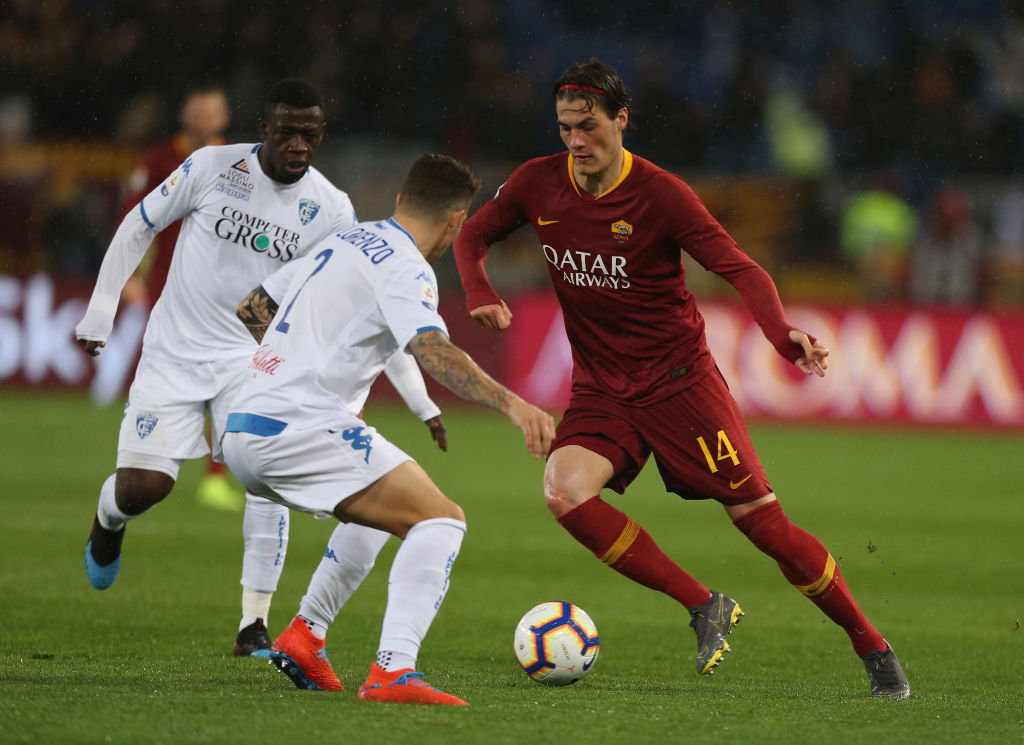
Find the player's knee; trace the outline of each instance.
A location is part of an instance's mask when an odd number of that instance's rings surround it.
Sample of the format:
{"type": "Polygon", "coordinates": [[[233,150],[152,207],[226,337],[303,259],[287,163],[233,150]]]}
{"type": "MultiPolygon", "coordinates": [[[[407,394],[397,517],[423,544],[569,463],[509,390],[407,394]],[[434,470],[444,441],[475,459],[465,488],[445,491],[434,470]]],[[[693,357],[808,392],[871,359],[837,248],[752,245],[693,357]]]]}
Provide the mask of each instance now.
{"type": "Polygon", "coordinates": [[[122,468],[117,471],[115,486],[115,497],[118,508],[128,514],[140,514],[165,498],[170,492],[175,482],[171,476],[162,472],[130,468],[122,468]]]}
{"type": "Polygon", "coordinates": [[[584,496],[584,492],[561,479],[550,478],[545,473],[544,486],[544,494],[545,504],[554,516],[558,518],[569,512],[588,498],[595,495],[584,496]]]}
{"type": "Polygon", "coordinates": [[[544,495],[546,505],[557,519],[601,492],[602,487],[611,476],[611,464],[602,458],[599,460],[606,466],[607,474],[600,468],[594,469],[594,457],[580,448],[574,449],[589,456],[584,458],[579,456],[571,446],[557,451],[549,458],[544,475],[544,495]]]}
{"type": "Polygon", "coordinates": [[[426,502],[413,509],[389,516],[381,523],[384,529],[403,539],[410,529],[421,522],[442,518],[466,522],[465,513],[459,505],[446,497],[440,495],[440,498],[426,502]]]}
{"type": "Polygon", "coordinates": [[[466,522],[465,514],[461,507],[456,503],[449,499],[445,498],[443,503],[439,508],[440,513],[432,517],[446,518],[466,522]]]}

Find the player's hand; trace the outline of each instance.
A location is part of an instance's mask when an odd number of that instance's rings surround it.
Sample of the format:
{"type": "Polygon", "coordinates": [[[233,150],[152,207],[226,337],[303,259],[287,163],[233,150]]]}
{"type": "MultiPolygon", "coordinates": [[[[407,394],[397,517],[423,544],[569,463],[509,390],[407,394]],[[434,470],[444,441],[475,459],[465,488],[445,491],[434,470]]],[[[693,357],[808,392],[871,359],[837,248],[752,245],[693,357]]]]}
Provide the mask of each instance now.
{"type": "Polygon", "coordinates": [[[829,356],[829,350],[818,340],[811,342],[807,334],[801,331],[794,329],[789,332],[789,339],[802,347],[804,354],[793,363],[806,375],[815,374],[823,378],[828,367],[827,357],[829,356]]]}
{"type": "Polygon", "coordinates": [[[437,444],[440,449],[445,452],[447,451],[447,443],[446,428],[440,415],[427,419],[424,423],[429,427],[431,437],[437,444]]]}
{"type": "Polygon", "coordinates": [[[105,347],[105,342],[92,340],[77,339],[78,344],[91,356],[96,358],[100,353],[100,348],[105,347]]]}
{"type": "Polygon", "coordinates": [[[470,316],[479,324],[485,328],[496,330],[503,330],[510,326],[513,315],[503,300],[498,304],[491,304],[476,307],[470,311],[470,316]]]}
{"type": "Polygon", "coordinates": [[[528,451],[536,458],[546,457],[549,451],[555,435],[554,419],[545,412],[520,398],[516,398],[511,404],[507,413],[512,422],[523,431],[528,451]]]}

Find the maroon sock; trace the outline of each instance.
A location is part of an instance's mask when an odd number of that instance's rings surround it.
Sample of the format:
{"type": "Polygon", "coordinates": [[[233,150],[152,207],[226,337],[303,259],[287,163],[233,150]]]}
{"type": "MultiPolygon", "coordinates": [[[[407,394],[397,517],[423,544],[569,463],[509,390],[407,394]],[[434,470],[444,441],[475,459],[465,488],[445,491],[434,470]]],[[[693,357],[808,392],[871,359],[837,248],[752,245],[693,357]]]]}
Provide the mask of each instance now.
{"type": "Polygon", "coordinates": [[[647,587],[663,592],[690,609],[709,600],[710,591],[664,554],[646,530],[618,509],[595,496],[559,518],[558,522],[578,541],[591,551],[604,563],[623,575],[647,587]]]}
{"type": "Polygon", "coordinates": [[[886,645],[881,635],[868,621],[859,608],[832,557],[817,538],[790,522],[778,502],[774,501],[752,511],[734,522],[736,527],[747,536],[756,547],[776,561],[787,580],[816,605],[832,620],[843,628],[849,636],[857,654],[862,657],[874,650],[886,650],[886,645]]]}

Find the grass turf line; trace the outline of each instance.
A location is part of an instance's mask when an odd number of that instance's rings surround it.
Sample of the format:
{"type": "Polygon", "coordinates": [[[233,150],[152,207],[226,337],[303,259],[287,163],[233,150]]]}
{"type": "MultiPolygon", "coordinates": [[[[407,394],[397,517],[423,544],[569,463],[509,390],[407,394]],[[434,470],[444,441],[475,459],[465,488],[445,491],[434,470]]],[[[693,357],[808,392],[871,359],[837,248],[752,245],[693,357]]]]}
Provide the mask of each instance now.
{"type": "MultiPolygon", "coordinates": [[[[793,520],[820,536],[835,556],[865,611],[899,652],[915,694],[908,702],[875,701],[867,695],[867,680],[844,635],[785,583],[774,564],[750,546],[714,503],[689,503],[667,494],[650,467],[624,497],[605,495],[647,527],[666,551],[707,584],[739,599],[747,614],[718,673],[699,679],[693,674],[694,641],[684,613],[670,601],[611,573],[565,534],[547,514],[540,495],[542,464],[527,456],[520,434],[498,414],[454,409],[446,413],[451,449],[437,452],[424,426],[405,411],[370,408],[368,421],[420,460],[442,489],[466,509],[469,527],[449,594],[420,656],[420,667],[435,685],[471,701],[468,710],[359,703],[354,696],[374,654],[396,540],[389,542],[374,571],[331,629],[326,646],[347,691],[338,695],[299,691],[264,663],[230,656],[239,609],[240,515],[200,509],[192,496],[203,467],[192,461],[168,501],[128,527],[123,572],[111,589],[97,593],[85,580],[81,556],[99,486],[112,469],[120,410],[96,410],[82,396],[0,394],[0,485],[5,513],[4,568],[0,575],[0,743],[262,743],[329,738],[350,742],[509,743],[570,738],[577,742],[711,742],[976,743],[1019,740],[1024,733],[1019,677],[1024,637],[1018,542],[1024,504],[1013,491],[1020,482],[1021,435],[857,430],[755,426],[752,433],[772,483],[793,520]],[[547,598],[575,600],[594,617],[602,638],[602,653],[588,678],[566,689],[539,687],[518,670],[511,653],[512,628],[524,610],[547,598]]],[[[332,526],[295,513],[287,563],[270,618],[271,634],[279,633],[295,610],[332,526]]]]}

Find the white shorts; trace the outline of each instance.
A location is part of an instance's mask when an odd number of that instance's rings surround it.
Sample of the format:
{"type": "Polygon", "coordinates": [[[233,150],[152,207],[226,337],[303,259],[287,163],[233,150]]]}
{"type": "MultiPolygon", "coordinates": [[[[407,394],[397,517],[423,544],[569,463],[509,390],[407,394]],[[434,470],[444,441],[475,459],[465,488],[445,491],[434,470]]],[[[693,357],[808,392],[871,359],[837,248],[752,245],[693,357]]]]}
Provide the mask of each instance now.
{"type": "Polygon", "coordinates": [[[230,431],[238,427],[233,418],[222,440],[224,457],[233,474],[249,491],[295,509],[322,517],[334,515],[334,510],[339,502],[373,483],[403,463],[413,459],[363,421],[352,415],[345,415],[325,425],[298,431],[285,427],[279,434],[254,434],[260,427],[249,427],[244,431],[230,431]]]}
{"type": "Polygon", "coordinates": [[[204,434],[206,411],[210,413],[214,460],[222,460],[219,443],[232,400],[245,375],[251,356],[213,362],[184,364],[148,357],[144,354],[140,360],[125,408],[118,440],[119,461],[125,461],[124,453],[137,453],[174,459],[198,458],[211,451],[204,434]]]}

